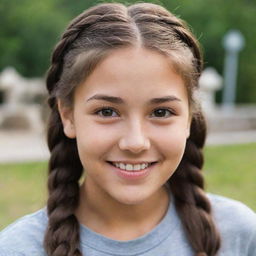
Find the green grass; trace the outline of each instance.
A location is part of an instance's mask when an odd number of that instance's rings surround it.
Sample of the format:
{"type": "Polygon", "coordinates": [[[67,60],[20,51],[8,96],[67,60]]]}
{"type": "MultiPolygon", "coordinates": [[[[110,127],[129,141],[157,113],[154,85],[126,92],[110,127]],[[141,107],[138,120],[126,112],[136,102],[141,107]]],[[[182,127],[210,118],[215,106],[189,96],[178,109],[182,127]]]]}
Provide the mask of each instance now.
{"type": "Polygon", "coordinates": [[[205,157],[206,159],[204,169],[205,177],[206,179],[207,191],[226,196],[243,202],[256,211],[256,143],[250,143],[252,144],[247,144],[223,146],[215,146],[207,147],[205,151],[205,157]]]}
{"type": "MultiPolygon", "coordinates": [[[[242,201],[254,210],[256,210],[256,143],[250,144],[235,145],[223,146],[213,146],[205,148],[205,161],[204,172],[206,180],[207,191],[226,196],[242,201]]],[[[40,163],[3,164],[0,164],[0,229],[6,226],[19,217],[42,208],[45,205],[47,193],[46,185],[47,173],[47,163],[44,162],[40,163]]]]}
{"type": "Polygon", "coordinates": [[[35,211],[40,208],[44,206],[46,199],[46,191],[47,163],[24,163],[20,164],[0,164],[0,169],[0,230],[8,224],[12,222],[17,218],[31,212],[35,211]]]}

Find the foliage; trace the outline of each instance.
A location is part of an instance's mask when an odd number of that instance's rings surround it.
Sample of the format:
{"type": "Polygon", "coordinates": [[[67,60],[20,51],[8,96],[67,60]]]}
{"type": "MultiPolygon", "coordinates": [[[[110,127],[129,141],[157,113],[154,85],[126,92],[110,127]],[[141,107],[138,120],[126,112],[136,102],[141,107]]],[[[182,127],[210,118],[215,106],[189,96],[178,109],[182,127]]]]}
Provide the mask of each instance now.
{"type": "Polygon", "coordinates": [[[57,11],[57,6],[50,0],[40,1],[22,0],[24,1],[14,0],[1,0],[0,7],[0,24],[2,24],[0,38],[0,53],[1,51],[0,68],[2,69],[7,66],[14,66],[19,72],[25,76],[43,76],[49,64],[50,52],[53,46],[57,41],[59,34],[63,29],[63,25],[66,21],[67,17],[61,13],[57,11]]]}
{"type": "MultiPolygon", "coordinates": [[[[54,0],[35,1],[29,0],[1,0],[0,5],[0,22],[1,26],[0,35],[0,50],[1,54],[0,63],[0,70],[9,65],[15,66],[20,73],[26,76],[43,76],[49,64],[49,60],[51,51],[65,27],[71,19],[84,10],[97,3],[106,2],[121,2],[127,4],[143,1],[121,0],[117,1],[91,0],[84,1],[54,0]]],[[[246,40],[246,46],[240,55],[237,97],[237,102],[256,102],[256,91],[255,87],[256,81],[255,71],[256,65],[256,56],[255,52],[256,38],[253,34],[253,30],[256,26],[256,21],[255,17],[256,9],[256,2],[252,0],[228,0],[224,1],[220,0],[196,0],[192,1],[182,0],[171,1],[167,0],[152,0],[151,2],[161,4],[185,20],[190,24],[203,46],[205,55],[205,66],[212,66],[216,68],[219,73],[223,74],[224,52],[222,45],[222,39],[225,33],[231,29],[240,29],[246,40]]]]}
{"type": "Polygon", "coordinates": [[[192,27],[194,32],[198,37],[203,46],[205,58],[205,66],[212,66],[216,68],[220,74],[223,74],[224,57],[225,53],[223,47],[223,37],[230,29],[237,29],[241,31],[245,38],[246,43],[245,48],[240,52],[239,61],[237,88],[237,102],[256,102],[256,91],[255,87],[256,81],[255,71],[256,67],[256,55],[255,53],[256,37],[252,36],[253,32],[252,28],[256,27],[256,21],[255,17],[256,9],[256,1],[226,0],[227,1],[216,0],[196,0],[192,1],[180,0],[178,6],[176,1],[164,1],[170,10],[175,10],[175,14],[180,14],[181,18],[185,19],[192,27]]]}

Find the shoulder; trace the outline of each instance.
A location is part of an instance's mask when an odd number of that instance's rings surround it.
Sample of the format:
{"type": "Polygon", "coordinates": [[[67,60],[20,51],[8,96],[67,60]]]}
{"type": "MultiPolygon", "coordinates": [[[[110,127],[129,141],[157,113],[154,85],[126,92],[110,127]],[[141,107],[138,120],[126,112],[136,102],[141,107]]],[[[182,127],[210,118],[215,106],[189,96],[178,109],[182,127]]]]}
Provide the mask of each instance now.
{"type": "Polygon", "coordinates": [[[47,224],[48,218],[47,220],[46,207],[40,210],[31,214],[26,215],[20,218],[0,232],[0,256],[10,255],[17,256],[25,256],[31,253],[36,256],[43,255],[43,243],[44,235],[47,224]]]}
{"type": "Polygon", "coordinates": [[[213,212],[214,217],[219,221],[223,220],[232,222],[234,225],[234,221],[236,221],[241,224],[247,224],[254,225],[255,228],[256,226],[256,213],[251,209],[243,203],[236,200],[221,196],[208,193],[208,197],[210,200],[212,206],[213,212]]]}
{"type": "MultiPolygon", "coordinates": [[[[238,201],[232,199],[217,195],[211,194],[207,194],[211,202],[213,214],[216,224],[221,234],[222,240],[225,241],[224,246],[228,247],[240,246],[239,250],[243,248],[243,250],[256,252],[256,213],[246,205],[238,201]]],[[[253,254],[242,254],[245,255],[255,255],[253,254]]]]}
{"type": "Polygon", "coordinates": [[[0,248],[0,256],[26,256],[22,253],[19,253],[12,250],[13,249],[8,249],[8,250],[0,248]]]}

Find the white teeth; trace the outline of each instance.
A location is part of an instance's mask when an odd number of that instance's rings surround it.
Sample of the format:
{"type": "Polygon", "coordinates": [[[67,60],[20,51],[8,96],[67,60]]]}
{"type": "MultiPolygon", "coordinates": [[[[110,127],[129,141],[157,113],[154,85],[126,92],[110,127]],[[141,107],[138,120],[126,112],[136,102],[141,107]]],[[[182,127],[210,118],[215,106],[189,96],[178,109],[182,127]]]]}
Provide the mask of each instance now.
{"type": "Polygon", "coordinates": [[[129,171],[133,170],[133,166],[131,164],[127,164],[125,169],[129,171]]]}
{"type": "Polygon", "coordinates": [[[140,169],[140,164],[136,164],[138,165],[135,165],[133,169],[136,170],[140,170],[141,168],[140,169]]]}
{"type": "Polygon", "coordinates": [[[117,168],[118,167],[122,169],[125,169],[125,164],[121,163],[122,164],[115,164],[117,168]]]}
{"type": "Polygon", "coordinates": [[[150,165],[149,163],[145,164],[146,163],[133,165],[131,164],[117,163],[113,163],[116,167],[127,171],[137,171],[142,170],[146,168],[150,165]]]}

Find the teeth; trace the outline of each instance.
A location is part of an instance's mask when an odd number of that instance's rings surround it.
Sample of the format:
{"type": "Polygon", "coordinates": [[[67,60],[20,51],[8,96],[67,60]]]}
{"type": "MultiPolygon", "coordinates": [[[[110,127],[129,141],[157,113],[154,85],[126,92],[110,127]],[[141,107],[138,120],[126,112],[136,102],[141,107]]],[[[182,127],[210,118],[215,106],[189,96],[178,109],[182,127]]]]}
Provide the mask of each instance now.
{"type": "Polygon", "coordinates": [[[121,163],[122,164],[115,164],[117,168],[118,167],[122,169],[125,169],[125,164],[121,163]]]}
{"type": "Polygon", "coordinates": [[[141,168],[140,164],[136,164],[138,165],[135,165],[133,169],[136,170],[136,171],[141,169],[141,168]]]}
{"type": "Polygon", "coordinates": [[[145,164],[146,163],[133,165],[131,164],[117,163],[113,163],[116,167],[127,171],[137,171],[142,170],[146,168],[150,165],[149,163],[145,164]]]}
{"type": "Polygon", "coordinates": [[[131,164],[127,164],[125,169],[129,171],[133,170],[133,166],[131,164]]]}

